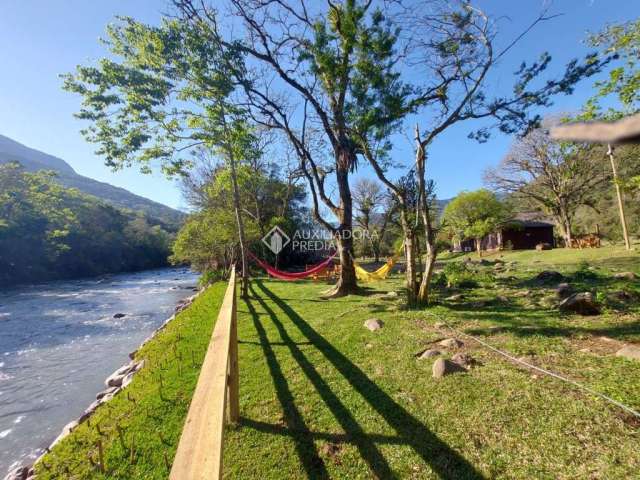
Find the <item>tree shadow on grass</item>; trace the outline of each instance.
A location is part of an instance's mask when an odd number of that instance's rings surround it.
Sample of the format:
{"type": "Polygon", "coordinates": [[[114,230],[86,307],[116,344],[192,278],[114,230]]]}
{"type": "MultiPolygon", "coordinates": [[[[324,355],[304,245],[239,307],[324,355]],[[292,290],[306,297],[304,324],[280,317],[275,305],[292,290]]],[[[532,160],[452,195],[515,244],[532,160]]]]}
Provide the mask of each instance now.
{"type": "Polygon", "coordinates": [[[313,365],[300,349],[297,343],[293,340],[273,309],[260,297],[259,302],[262,308],[268,313],[280,336],[283,343],[287,345],[292,356],[300,368],[307,377],[340,424],[343,429],[356,446],[373,473],[379,478],[392,478],[393,475],[388,464],[375,444],[362,429],[348,409],[335,394],[313,365]]]}
{"type": "Polygon", "coordinates": [[[555,310],[545,310],[541,308],[534,311],[499,305],[488,306],[481,309],[471,308],[466,305],[446,305],[450,310],[455,311],[460,321],[480,321],[495,324],[489,327],[479,327],[465,328],[463,332],[473,335],[489,336],[499,333],[509,333],[515,336],[524,338],[534,336],[561,337],[567,337],[588,335],[593,336],[606,336],[616,339],[640,334],[640,320],[622,324],[584,326],[580,325],[557,324],[565,320],[564,316],[551,318],[550,315],[558,315],[555,310]]]}
{"type": "MultiPolygon", "coordinates": [[[[315,479],[324,479],[329,478],[325,464],[318,454],[316,447],[302,416],[295,403],[294,398],[284,374],[279,364],[272,346],[255,308],[249,299],[245,299],[245,303],[253,320],[254,326],[257,332],[276,391],[284,413],[284,421],[287,427],[292,433],[299,458],[308,478],[315,479]]],[[[251,298],[260,298],[256,296],[251,298]]]]}
{"type": "MultiPolygon", "coordinates": [[[[300,331],[369,404],[396,432],[401,442],[411,447],[442,479],[482,479],[482,476],[467,460],[441,440],[417,419],[388,395],[357,366],[314,329],[290,306],[266,287],[262,281],[257,281],[256,284],[268,298],[274,302],[300,331]]],[[[340,423],[350,428],[345,431],[358,434],[363,431],[347,410],[328,388],[326,382],[320,378],[310,379],[325,401],[330,400],[329,406],[340,423]]],[[[362,444],[358,447],[374,472],[381,468],[389,469],[384,458],[380,459],[377,448],[370,448],[373,440],[369,438],[362,438],[362,444]]],[[[312,365],[307,365],[306,375],[318,375],[312,365]]],[[[388,478],[394,475],[377,475],[381,478],[388,478]]],[[[306,359],[298,358],[304,363],[306,359]]],[[[276,321],[280,323],[275,314],[276,321]]]]}

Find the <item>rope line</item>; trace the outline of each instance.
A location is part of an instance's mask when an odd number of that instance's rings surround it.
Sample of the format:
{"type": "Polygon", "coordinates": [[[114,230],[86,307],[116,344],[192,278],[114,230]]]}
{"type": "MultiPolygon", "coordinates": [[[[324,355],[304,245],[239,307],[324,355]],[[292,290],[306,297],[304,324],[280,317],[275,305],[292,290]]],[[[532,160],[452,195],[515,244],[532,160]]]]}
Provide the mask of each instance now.
{"type": "Polygon", "coordinates": [[[616,400],[587,386],[548,370],[528,363],[515,357],[507,352],[503,351],[480,339],[469,334],[460,331],[450,325],[440,317],[433,315],[441,321],[450,329],[457,334],[470,338],[485,347],[515,362],[534,370],[550,376],[572,385],[602,399],[624,410],[640,419],[640,412],[639,412],[616,400]]]}

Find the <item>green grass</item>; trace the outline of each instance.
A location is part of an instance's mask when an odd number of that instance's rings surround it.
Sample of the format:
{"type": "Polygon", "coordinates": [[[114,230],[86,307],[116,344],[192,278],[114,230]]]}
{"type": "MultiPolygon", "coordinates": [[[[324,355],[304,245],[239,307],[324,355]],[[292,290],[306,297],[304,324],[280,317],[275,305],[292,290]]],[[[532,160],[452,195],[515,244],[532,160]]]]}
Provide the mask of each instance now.
{"type": "MultiPolygon", "coordinates": [[[[469,372],[434,380],[431,376],[432,360],[418,360],[415,355],[451,333],[433,326],[441,319],[500,348],[580,382],[640,411],[640,364],[614,356],[620,341],[640,343],[640,307],[606,305],[601,316],[587,317],[560,315],[552,304],[553,288],[530,281],[541,269],[558,269],[578,288],[604,293],[624,288],[640,296],[639,282],[611,280],[613,270],[640,271],[640,255],[613,246],[595,250],[502,253],[510,271],[494,275],[492,265],[472,267],[483,272],[480,287],[468,290],[437,289],[432,307],[408,312],[403,305],[400,276],[370,285],[367,294],[327,301],[319,298],[326,285],[307,282],[291,283],[260,279],[253,281],[249,299],[238,301],[241,425],[228,428],[225,440],[224,471],[227,479],[363,478],[633,478],[640,469],[640,422],[612,405],[559,381],[524,370],[469,340],[463,348],[481,363],[469,372]],[[376,317],[386,322],[382,330],[372,333],[361,326],[366,319],[376,317]],[[445,297],[462,291],[463,301],[445,302],[445,297]],[[381,295],[390,290],[401,292],[399,299],[386,299],[381,295]],[[586,260],[596,271],[584,268],[586,260]],[[527,298],[517,294],[530,289],[527,298]]],[[[197,344],[199,366],[224,289],[221,284],[208,291],[167,330],[138,354],[153,361],[129,388],[139,401],[134,405],[121,395],[92,418],[91,426],[82,426],[44,459],[59,475],[65,463],[75,462],[81,478],[166,478],[163,452],[171,461],[197,374],[197,367],[177,375],[172,347],[176,340],[182,352],[197,344]],[[111,426],[116,415],[125,417],[119,422],[140,437],[140,450],[132,466],[111,426]],[[87,453],[95,449],[96,421],[106,435],[108,476],[88,467],[87,453]],[[165,401],[158,398],[156,377],[162,358],[167,358],[166,375],[165,401]],[[163,431],[164,445],[156,432],[163,431]]]]}
{"type": "Polygon", "coordinates": [[[613,346],[600,336],[640,342],[640,326],[637,307],[621,313],[609,310],[597,317],[560,316],[555,309],[538,306],[538,300],[551,295],[550,289],[531,285],[529,281],[538,271],[552,267],[572,276],[585,258],[600,267],[597,278],[581,279],[579,286],[602,290],[631,289],[639,293],[637,285],[607,279],[606,272],[613,268],[640,271],[640,257],[614,248],[585,251],[516,252],[505,254],[505,260],[518,262],[506,276],[516,277],[465,292],[469,301],[448,305],[441,300],[453,292],[439,291],[436,305],[423,311],[404,311],[401,301],[385,300],[374,293],[400,289],[400,278],[372,285],[371,295],[326,301],[318,299],[325,285],[268,281],[255,281],[249,301],[240,304],[241,427],[227,431],[224,469],[228,478],[473,478],[631,478],[640,471],[639,424],[621,410],[552,378],[535,376],[469,341],[464,349],[482,364],[467,374],[432,380],[430,360],[417,360],[414,355],[449,334],[432,326],[441,319],[543,367],[551,369],[640,409],[640,364],[612,356],[613,346]],[[492,299],[501,292],[510,302],[479,308],[468,305],[475,301],[492,299]],[[382,331],[371,333],[362,327],[364,320],[374,317],[386,322],[382,331]],[[512,293],[531,288],[532,298],[515,298],[512,293]],[[593,353],[579,352],[589,346],[593,353]]]}
{"type": "Polygon", "coordinates": [[[84,422],[59,444],[37,464],[38,479],[165,479],[168,475],[165,458],[170,462],[173,458],[204,356],[210,340],[213,324],[222,302],[226,284],[222,282],[212,286],[195,300],[193,304],[136,353],[136,360],[145,359],[145,366],[135,377],[132,383],[109,402],[100,406],[88,422],[84,422]],[[102,473],[91,462],[98,464],[98,440],[102,443],[106,473],[102,473]],[[133,462],[131,456],[132,444],[134,449],[133,462]],[[122,442],[118,431],[119,426],[122,433],[122,442]]]}

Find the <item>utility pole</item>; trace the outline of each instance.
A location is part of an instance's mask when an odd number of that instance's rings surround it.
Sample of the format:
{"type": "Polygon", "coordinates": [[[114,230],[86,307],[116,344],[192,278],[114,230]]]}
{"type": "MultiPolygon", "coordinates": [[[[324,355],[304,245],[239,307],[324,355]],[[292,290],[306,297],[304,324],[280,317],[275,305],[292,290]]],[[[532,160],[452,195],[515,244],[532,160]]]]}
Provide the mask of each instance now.
{"type": "Polygon", "coordinates": [[[607,154],[609,157],[611,164],[613,176],[613,180],[616,191],[619,210],[620,219],[622,227],[624,240],[625,242],[625,247],[627,250],[631,250],[631,245],[628,232],[624,208],[624,205],[622,193],[619,182],[617,173],[617,169],[615,161],[613,154],[613,150],[610,143],[607,143],[608,147],[607,154]]]}

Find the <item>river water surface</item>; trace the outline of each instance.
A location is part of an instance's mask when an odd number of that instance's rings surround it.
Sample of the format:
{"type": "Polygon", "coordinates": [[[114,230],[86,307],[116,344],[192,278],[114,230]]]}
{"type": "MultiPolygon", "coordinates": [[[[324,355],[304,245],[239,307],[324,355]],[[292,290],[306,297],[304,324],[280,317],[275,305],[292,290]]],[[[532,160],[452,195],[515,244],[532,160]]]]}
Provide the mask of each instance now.
{"type": "Polygon", "coordinates": [[[63,426],[80,415],[95,398],[96,393],[104,388],[104,379],[117,368],[128,361],[128,353],[133,350],[156,328],[173,313],[174,306],[180,299],[192,295],[198,276],[184,269],[162,269],[128,274],[121,274],[95,279],[55,282],[0,291],[0,479],[14,465],[32,462],[60,432],[63,426]],[[125,313],[124,317],[115,319],[115,313],[125,313]]]}

